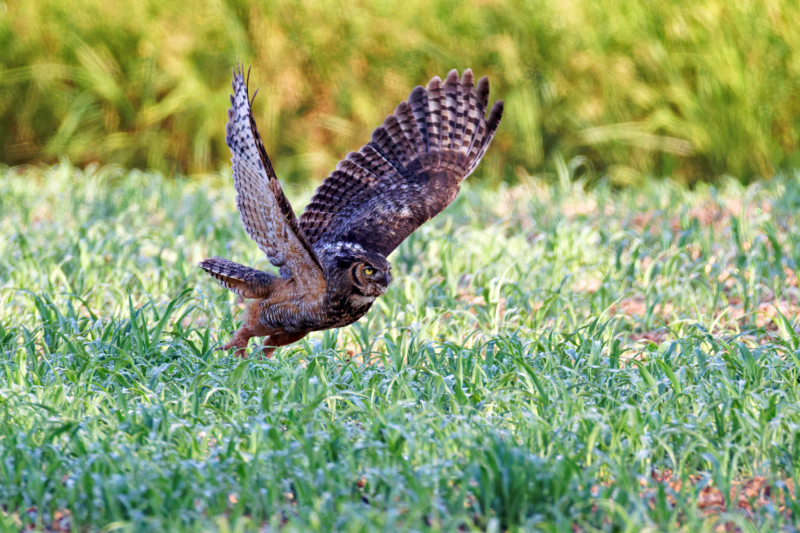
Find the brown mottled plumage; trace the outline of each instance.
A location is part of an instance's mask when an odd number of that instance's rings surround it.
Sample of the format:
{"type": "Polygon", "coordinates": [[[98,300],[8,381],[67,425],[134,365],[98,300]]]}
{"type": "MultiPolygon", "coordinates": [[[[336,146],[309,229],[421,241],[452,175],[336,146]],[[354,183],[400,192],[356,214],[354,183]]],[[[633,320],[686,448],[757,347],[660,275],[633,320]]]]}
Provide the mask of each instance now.
{"type": "Polygon", "coordinates": [[[472,72],[466,69],[459,82],[457,71],[451,71],[443,83],[437,76],[424,88],[418,85],[372,135],[372,139],[357,152],[351,152],[322,183],[298,221],[281,188],[259,136],[252,114],[247,83],[241,70],[234,73],[226,141],[232,152],[233,176],[241,218],[246,231],[279,270],[280,278],[215,256],[200,263],[200,267],[217,279],[221,285],[249,300],[242,326],[223,348],[234,348],[242,356],[251,336],[264,336],[265,353],[270,356],[276,347],[297,341],[310,332],[349,325],[365,314],[377,297],[385,293],[391,280],[391,266],[386,258],[413,231],[447,207],[458,194],[461,181],[475,169],[497,130],[503,111],[503,101],[497,101],[485,118],[489,89],[486,76],[475,87],[472,72]]]}

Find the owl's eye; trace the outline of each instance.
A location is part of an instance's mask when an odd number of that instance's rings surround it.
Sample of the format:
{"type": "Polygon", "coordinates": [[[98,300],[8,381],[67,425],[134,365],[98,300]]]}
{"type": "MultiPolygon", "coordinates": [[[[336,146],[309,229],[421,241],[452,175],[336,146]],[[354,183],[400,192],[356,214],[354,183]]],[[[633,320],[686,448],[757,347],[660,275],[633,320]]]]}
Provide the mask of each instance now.
{"type": "Polygon", "coordinates": [[[364,269],[364,273],[368,276],[372,276],[375,272],[375,269],[371,267],[365,267],[364,269]]]}

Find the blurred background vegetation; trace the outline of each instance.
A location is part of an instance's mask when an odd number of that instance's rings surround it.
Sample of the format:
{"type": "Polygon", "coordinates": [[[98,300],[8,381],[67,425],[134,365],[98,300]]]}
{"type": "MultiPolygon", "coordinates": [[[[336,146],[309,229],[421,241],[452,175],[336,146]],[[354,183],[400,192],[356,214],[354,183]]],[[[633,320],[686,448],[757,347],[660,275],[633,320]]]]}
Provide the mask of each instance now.
{"type": "Polygon", "coordinates": [[[630,1],[626,0],[484,0],[467,3],[455,0],[356,1],[308,0],[141,0],[0,0],[0,162],[9,165],[54,161],[63,156],[78,164],[97,162],[186,174],[214,171],[227,164],[229,154],[223,138],[231,68],[238,58],[254,68],[250,85],[261,88],[254,107],[258,123],[281,179],[297,182],[324,177],[347,151],[357,149],[413,87],[456,67],[491,77],[493,98],[505,98],[507,115],[478,175],[490,180],[512,180],[530,175],[553,175],[571,165],[569,175],[608,176],[613,184],[634,184],[646,175],[667,176],[689,183],[729,175],[746,182],[800,165],[798,133],[800,129],[800,3],[789,0],[630,1]]]}

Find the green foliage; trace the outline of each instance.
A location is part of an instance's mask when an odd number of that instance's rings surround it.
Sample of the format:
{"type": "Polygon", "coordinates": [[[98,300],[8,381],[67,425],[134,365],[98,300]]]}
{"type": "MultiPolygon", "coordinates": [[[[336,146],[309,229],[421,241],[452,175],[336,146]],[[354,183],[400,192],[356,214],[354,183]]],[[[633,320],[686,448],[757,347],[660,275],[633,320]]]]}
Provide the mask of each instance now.
{"type": "Polygon", "coordinates": [[[781,486],[800,469],[797,307],[798,228],[793,222],[800,200],[798,179],[775,179],[767,186],[687,191],[661,182],[614,196],[602,185],[589,196],[568,184],[560,190],[531,185],[495,191],[469,187],[447,212],[419,230],[391,256],[396,281],[365,318],[348,328],[315,334],[269,359],[238,360],[213,349],[235,329],[239,310],[234,297],[194,266],[201,258],[216,254],[265,268],[264,258],[240,228],[228,176],[222,189],[208,180],[165,180],[157,175],[93,167],[81,172],[64,166],[0,175],[0,481],[0,524],[4,531],[68,520],[74,530],[171,531],[440,531],[574,531],[711,530],[730,519],[749,529],[777,530],[796,516],[796,502],[781,486]],[[761,505],[753,513],[707,518],[698,506],[705,485],[735,498],[739,480],[763,474],[794,515],[761,505]],[[649,474],[668,469],[684,484],[679,488],[653,485],[649,474]]]}
{"type": "Polygon", "coordinates": [[[261,88],[255,104],[256,117],[281,177],[290,181],[317,180],[328,173],[347,151],[356,149],[412,87],[456,67],[491,77],[494,96],[506,99],[507,116],[479,174],[497,181],[516,175],[557,173],[560,160],[573,161],[591,175],[608,175],[615,184],[637,184],[643,175],[668,175],[689,183],[728,174],[745,181],[799,165],[800,97],[800,38],[796,28],[800,7],[788,0],[666,2],[514,0],[464,3],[452,0],[384,2],[213,0],[121,2],[117,0],[5,0],[0,7],[0,161],[10,164],[52,160],[63,155],[78,163],[97,161],[185,174],[215,170],[229,159],[223,133],[231,68],[238,58],[253,67],[253,85],[261,88]]]}

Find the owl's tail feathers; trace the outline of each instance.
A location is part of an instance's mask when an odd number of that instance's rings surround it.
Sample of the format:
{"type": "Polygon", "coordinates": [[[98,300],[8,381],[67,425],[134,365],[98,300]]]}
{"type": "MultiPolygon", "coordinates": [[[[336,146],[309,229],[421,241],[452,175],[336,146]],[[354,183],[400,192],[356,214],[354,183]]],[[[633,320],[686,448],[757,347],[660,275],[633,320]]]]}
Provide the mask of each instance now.
{"type": "Polygon", "coordinates": [[[503,101],[497,101],[486,116],[489,93],[489,83],[486,77],[481,78],[475,87],[472,70],[467,69],[459,80],[457,71],[452,69],[443,82],[439,77],[432,78],[425,88],[418,86],[410,94],[408,100],[400,103],[396,109],[372,135],[372,144],[380,149],[383,154],[409,168],[416,163],[425,171],[451,171],[459,175],[461,179],[469,175],[478,165],[495,134],[503,114],[503,101]]]}
{"type": "Polygon", "coordinates": [[[274,289],[275,281],[280,280],[276,276],[231,261],[220,257],[214,257],[200,262],[198,266],[215,278],[222,286],[247,299],[267,299],[274,289]]]}

